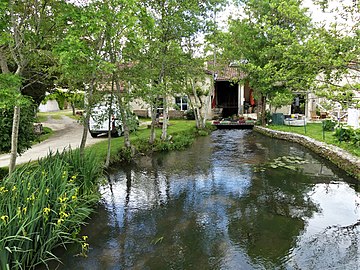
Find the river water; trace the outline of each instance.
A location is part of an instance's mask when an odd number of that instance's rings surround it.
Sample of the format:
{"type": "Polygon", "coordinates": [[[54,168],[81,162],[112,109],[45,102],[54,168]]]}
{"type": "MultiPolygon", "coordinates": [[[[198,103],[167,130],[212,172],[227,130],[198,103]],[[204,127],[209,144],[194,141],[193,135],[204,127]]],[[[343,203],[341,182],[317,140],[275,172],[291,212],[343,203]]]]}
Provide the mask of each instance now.
{"type": "Polygon", "coordinates": [[[72,247],[62,256],[63,264],[59,269],[224,269],[360,269],[360,201],[359,182],[308,150],[296,144],[270,138],[248,130],[217,130],[207,137],[200,138],[188,150],[156,155],[152,158],[142,157],[135,164],[115,167],[109,176],[110,184],[103,187],[101,204],[82,233],[89,236],[90,251],[87,258],[75,256],[72,247]]]}

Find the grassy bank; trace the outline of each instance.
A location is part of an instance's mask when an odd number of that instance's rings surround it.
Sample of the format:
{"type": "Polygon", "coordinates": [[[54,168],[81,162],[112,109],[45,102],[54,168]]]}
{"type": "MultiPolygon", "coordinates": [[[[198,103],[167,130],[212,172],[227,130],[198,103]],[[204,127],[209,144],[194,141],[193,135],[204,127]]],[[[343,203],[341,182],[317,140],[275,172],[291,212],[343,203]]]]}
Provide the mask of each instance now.
{"type": "MultiPolygon", "coordinates": [[[[171,120],[168,129],[168,133],[169,139],[165,141],[160,141],[161,131],[160,127],[156,129],[156,135],[157,139],[153,145],[149,145],[148,141],[150,134],[150,129],[145,126],[143,126],[138,130],[130,134],[130,139],[132,144],[135,148],[137,153],[144,153],[146,154],[150,152],[163,151],[180,150],[185,148],[192,144],[194,140],[197,136],[208,135],[211,128],[210,126],[207,131],[200,131],[196,129],[195,121],[183,120],[171,120]]],[[[128,154],[124,151],[124,138],[122,137],[111,139],[111,161],[114,162],[125,160],[129,158],[128,154]]],[[[92,151],[96,153],[97,157],[104,160],[107,152],[107,141],[102,141],[86,148],[88,151],[92,151]]]]}
{"type": "MultiPolygon", "coordinates": [[[[78,150],[74,150],[62,153],[53,154],[39,161],[24,165],[19,165],[11,176],[5,176],[0,182],[0,269],[33,269],[36,265],[45,264],[51,260],[59,260],[51,252],[54,248],[71,243],[78,243],[79,254],[85,255],[89,247],[86,241],[87,236],[80,234],[80,228],[100,198],[98,188],[103,169],[103,162],[106,156],[107,146],[107,141],[99,141],[99,143],[86,148],[85,158],[81,157],[78,150]]],[[[205,135],[209,132],[196,130],[194,121],[172,120],[168,131],[169,139],[165,142],[158,140],[152,145],[147,144],[151,129],[144,127],[131,134],[131,141],[135,148],[137,153],[150,153],[154,151],[166,151],[182,149],[190,145],[197,136],[205,135]]],[[[111,139],[111,157],[113,162],[129,158],[124,149],[124,137],[111,139]]],[[[156,129],[157,137],[160,137],[161,129],[156,129]]]]}
{"type": "Polygon", "coordinates": [[[358,146],[348,142],[340,142],[334,135],[334,131],[327,131],[323,132],[322,123],[309,123],[306,125],[306,129],[303,127],[290,126],[282,125],[270,125],[266,127],[278,131],[290,132],[295,133],[307,136],[314,139],[318,141],[324,142],[328,144],[334,145],[341,148],[354,155],[360,157],[360,149],[358,146]]]}

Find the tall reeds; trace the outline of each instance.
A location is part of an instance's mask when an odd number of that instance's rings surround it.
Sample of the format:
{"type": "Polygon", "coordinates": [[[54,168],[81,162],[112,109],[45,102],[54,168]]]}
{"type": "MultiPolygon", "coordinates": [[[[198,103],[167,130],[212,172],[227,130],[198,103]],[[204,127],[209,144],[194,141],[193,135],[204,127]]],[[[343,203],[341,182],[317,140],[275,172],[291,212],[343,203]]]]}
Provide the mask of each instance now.
{"type": "Polygon", "coordinates": [[[102,163],[89,152],[82,158],[77,150],[51,154],[46,158],[41,160],[35,165],[28,164],[16,170],[11,176],[4,178],[0,185],[0,269],[31,269],[40,264],[45,264],[50,260],[58,260],[52,251],[55,247],[71,243],[79,243],[79,252],[86,253],[88,246],[85,236],[79,236],[80,226],[84,224],[85,219],[92,213],[93,205],[99,201],[98,185],[102,171],[102,163]]]}

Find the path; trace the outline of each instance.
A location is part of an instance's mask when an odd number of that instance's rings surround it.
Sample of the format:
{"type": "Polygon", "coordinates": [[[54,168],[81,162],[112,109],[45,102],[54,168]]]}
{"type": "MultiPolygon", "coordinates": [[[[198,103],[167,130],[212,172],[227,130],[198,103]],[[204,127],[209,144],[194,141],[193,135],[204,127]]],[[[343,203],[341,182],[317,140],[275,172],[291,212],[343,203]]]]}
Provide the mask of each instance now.
{"type": "MultiPolygon", "coordinates": [[[[49,127],[54,130],[54,135],[48,139],[40,143],[34,145],[20,156],[17,157],[16,163],[19,164],[30,162],[46,156],[50,152],[63,151],[63,149],[67,149],[71,148],[73,149],[78,148],[81,142],[82,134],[83,130],[83,126],[76,122],[76,120],[66,116],[62,116],[62,119],[55,119],[49,116],[47,121],[43,122],[43,126],[49,127]]],[[[0,156],[0,167],[4,167],[9,166],[10,154],[4,154],[0,156]]],[[[91,145],[107,138],[92,138],[88,133],[87,141],[86,145],[91,145]]]]}

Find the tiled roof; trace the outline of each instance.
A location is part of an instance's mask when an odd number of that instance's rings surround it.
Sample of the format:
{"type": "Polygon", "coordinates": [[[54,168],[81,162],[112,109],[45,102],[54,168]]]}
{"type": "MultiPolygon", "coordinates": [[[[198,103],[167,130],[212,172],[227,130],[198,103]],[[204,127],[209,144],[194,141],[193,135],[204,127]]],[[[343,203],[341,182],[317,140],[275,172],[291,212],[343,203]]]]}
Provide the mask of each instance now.
{"type": "Polygon", "coordinates": [[[214,71],[213,65],[213,61],[208,61],[207,63],[206,74],[212,75],[213,73],[217,74],[216,79],[216,81],[227,81],[235,79],[243,79],[246,77],[244,73],[240,71],[238,67],[227,65],[217,64],[214,71]]]}

